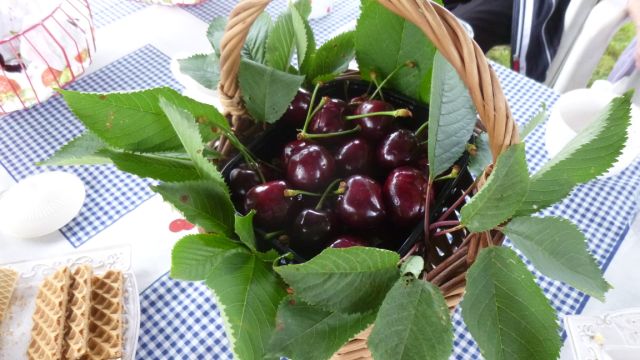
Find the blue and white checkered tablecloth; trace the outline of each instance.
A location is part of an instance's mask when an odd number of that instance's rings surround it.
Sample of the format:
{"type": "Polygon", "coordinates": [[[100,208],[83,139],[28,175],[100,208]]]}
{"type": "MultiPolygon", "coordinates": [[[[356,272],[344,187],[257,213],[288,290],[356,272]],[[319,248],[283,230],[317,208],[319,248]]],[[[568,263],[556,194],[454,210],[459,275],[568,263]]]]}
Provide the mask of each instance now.
{"type": "MultiPolygon", "coordinates": [[[[314,32],[314,34],[317,44],[321,44],[330,39],[333,34],[343,26],[356,19],[359,13],[360,2],[354,0],[348,1],[343,0],[336,1],[329,15],[319,18],[309,20],[314,32]]],[[[221,2],[213,1],[207,1],[202,4],[186,7],[186,10],[208,23],[213,19],[220,16],[228,16],[236,2],[228,1],[221,2]]],[[[267,6],[266,11],[274,18],[286,8],[288,0],[274,0],[267,6]]]]}
{"type": "MultiPolygon", "coordinates": [[[[211,294],[204,284],[174,281],[165,273],[141,291],[141,326],[137,359],[233,359],[225,333],[221,317],[211,294]]],[[[635,195],[640,192],[640,162],[636,162],[621,174],[610,178],[597,180],[576,189],[568,200],[546,211],[545,215],[563,216],[576,223],[587,236],[590,250],[604,269],[609,264],[628,229],[628,225],[638,207],[635,195]]],[[[62,145],[79,134],[83,129],[58,97],[27,111],[17,112],[0,120],[0,164],[16,180],[49,169],[35,168],[34,163],[49,156],[62,145]]],[[[79,216],[61,231],[74,247],[81,246],[151,197],[147,181],[123,173],[111,166],[65,168],[81,177],[87,186],[87,200],[79,216]]],[[[74,83],[70,88],[86,91],[106,91],[129,90],[164,85],[180,88],[169,70],[169,57],[153,46],[146,45],[74,83]]],[[[548,88],[499,66],[495,66],[516,119],[521,125],[533,116],[542,102],[552,106],[558,95],[548,88]]],[[[585,295],[561,283],[545,278],[536,272],[539,283],[560,315],[579,313],[587,300],[585,295]]],[[[333,15],[311,21],[319,43],[326,41],[337,30],[354,20],[358,13],[358,0],[337,0],[333,15]]],[[[116,25],[121,18],[138,11],[152,10],[147,5],[129,0],[90,0],[97,26],[116,25]]],[[[462,323],[460,316],[458,312],[454,315],[456,339],[453,359],[479,359],[479,351],[462,323]]],[[[206,22],[216,16],[228,14],[236,1],[210,0],[200,5],[173,9],[182,16],[185,10],[206,22]]],[[[526,139],[528,160],[532,174],[548,159],[544,146],[544,127],[540,126],[526,139]]],[[[286,0],[276,0],[268,9],[273,16],[284,8],[286,0]]],[[[202,36],[201,28],[191,36],[202,36]]],[[[168,263],[158,274],[170,267],[168,263]]],[[[98,57],[101,44],[98,37],[98,57]]]]}
{"type": "MultiPolygon", "coordinates": [[[[35,163],[47,158],[63,145],[83,132],[84,128],[67,107],[61,97],[57,96],[26,111],[16,112],[2,118],[0,124],[0,163],[14,179],[18,181],[29,175],[58,169],[74,173],[81,178],[87,189],[87,196],[80,214],[60,230],[73,246],[78,247],[153,195],[148,186],[151,182],[119,171],[110,165],[65,167],[37,167],[35,163]]],[[[69,88],[74,90],[99,92],[118,91],[125,91],[162,86],[180,87],[170,74],[168,57],[151,46],[146,46],[105,67],[74,82],[69,88]],[[151,68],[148,64],[155,64],[151,68]]]]}
{"type": "Polygon", "coordinates": [[[98,28],[108,25],[118,20],[147,6],[145,3],[133,0],[88,0],[93,14],[94,26],[98,28]]]}

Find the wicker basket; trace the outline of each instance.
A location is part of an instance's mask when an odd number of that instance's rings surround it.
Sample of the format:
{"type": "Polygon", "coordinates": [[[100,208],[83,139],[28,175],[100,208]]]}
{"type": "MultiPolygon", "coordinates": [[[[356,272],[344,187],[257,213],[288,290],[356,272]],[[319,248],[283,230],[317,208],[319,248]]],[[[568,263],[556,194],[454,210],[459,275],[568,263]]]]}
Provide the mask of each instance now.
{"type": "MultiPolygon", "coordinates": [[[[519,142],[519,135],[497,77],[487,61],[482,51],[468,35],[455,16],[442,7],[427,0],[377,0],[386,8],[418,26],[456,70],[467,86],[480,118],[480,126],[487,130],[494,160],[511,145],[519,142]]],[[[242,102],[237,77],[240,64],[241,50],[251,25],[269,4],[270,0],[241,0],[231,12],[221,43],[220,67],[221,71],[219,90],[222,103],[235,131],[240,134],[246,132],[253,124],[242,102]]],[[[427,274],[426,279],[439,287],[443,293],[450,309],[454,309],[462,299],[466,283],[466,272],[475,259],[480,249],[488,246],[501,245],[504,236],[498,231],[494,230],[481,233],[469,234],[461,230],[455,235],[460,241],[440,241],[433,239],[431,247],[427,252],[445,254],[444,258],[439,256],[427,257],[427,274]]],[[[367,338],[371,331],[371,326],[342,347],[331,359],[336,360],[373,359],[367,347],[367,338]]],[[[476,190],[483,185],[492,168],[490,165],[476,183],[476,190]]]]}

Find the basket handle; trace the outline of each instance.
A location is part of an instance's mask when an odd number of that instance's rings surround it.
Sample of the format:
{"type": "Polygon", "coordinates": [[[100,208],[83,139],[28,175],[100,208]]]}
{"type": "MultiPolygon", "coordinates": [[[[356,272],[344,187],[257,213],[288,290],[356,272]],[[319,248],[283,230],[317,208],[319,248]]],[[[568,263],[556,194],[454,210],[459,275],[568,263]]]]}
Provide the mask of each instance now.
{"type": "MultiPolygon", "coordinates": [[[[456,70],[468,88],[481,120],[489,135],[490,145],[494,160],[511,145],[519,142],[518,130],[497,77],[478,45],[470,38],[455,16],[443,7],[428,0],[377,0],[386,8],[418,26],[456,70]]],[[[240,118],[248,116],[243,104],[237,79],[241,56],[241,50],[253,22],[264,10],[271,0],[241,0],[231,12],[221,43],[219,92],[222,104],[227,112],[235,118],[240,118]]]]}

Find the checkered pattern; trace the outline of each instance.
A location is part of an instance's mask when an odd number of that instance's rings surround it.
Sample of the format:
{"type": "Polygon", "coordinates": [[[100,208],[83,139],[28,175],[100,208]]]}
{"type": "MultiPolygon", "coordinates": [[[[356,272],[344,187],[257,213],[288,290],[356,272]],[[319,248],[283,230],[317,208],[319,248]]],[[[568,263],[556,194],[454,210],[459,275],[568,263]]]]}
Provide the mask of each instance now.
{"type": "MultiPolygon", "coordinates": [[[[119,171],[112,166],[37,167],[34,163],[48,158],[63,145],[83,132],[84,127],[67,108],[61,97],[55,97],[29,110],[16,112],[0,119],[0,162],[17,182],[29,175],[46,171],[59,170],[76,174],[83,180],[87,191],[87,197],[79,215],[61,230],[74,247],[80,245],[149,198],[152,194],[148,187],[150,182],[119,171]]],[[[151,46],[147,46],[99,70],[80,79],[69,87],[74,90],[103,92],[140,89],[166,85],[177,87],[176,81],[172,78],[169,67],[169,58],[151,46]],[[157,64],[151,68],[147,64],[157,64]]]]}
{"type": "Polygon", "coordinates": [[[144,291],[141,297],[141,323],[139,344],[136,357],[142,359],[233,359],[229,342],[226,336],[223,322],[210,290],[202,283],[175,281],[165,275],[144,291]]]}
{"type": "Polygon", "coordinates": [[[116,21],[147,6],[147,4],[133,0],[89,0],[95,27],[100,28],[116,21]]]}
{"type": "MultiPolygon", "coordinates": [[[[309,20],[314,32],[317,44],[322,44],[333,36],[335,32],[348,23],[356,19],[359,13],[359,1],[349,0],[336,0],[332,12],[328,15],[318,19],[309,20]]],[[[209,0],[201,4],[183,8],[207,23],[214,18],[220,16],[228,16],[237,2],[229,1],[222,2],[213,0],[209,0]]],[[[274,18],[286,8],[288,1],[284,0],[274,0],[267,7],[267,12],[274,18]]]]}

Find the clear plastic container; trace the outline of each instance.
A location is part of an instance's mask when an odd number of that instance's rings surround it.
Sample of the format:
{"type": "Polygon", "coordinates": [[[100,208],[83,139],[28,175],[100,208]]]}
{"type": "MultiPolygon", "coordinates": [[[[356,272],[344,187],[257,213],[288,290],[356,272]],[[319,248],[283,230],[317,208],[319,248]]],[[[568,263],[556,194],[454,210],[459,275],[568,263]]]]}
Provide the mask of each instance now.
{"type": "Polygon", "coordinates": [[[92,17],[88,0],[42,0],[38,1],[4,0],[0,2],[0,115],[25,108],[44,101],[55,93],[54,89],[63,87],[73,81],[87,69],[95,52],[94,29],[92,17]]]}
{"type": "Polygon", "coordinates": [[[123,318],[123,360],[131,360],[135,358],[140,322],[140,311],[139,294],[135,277],[131,268],[131,247],[126,245],[96,250],[76,253],[44,259],[26,261],[8,264],[0,264],[1,268],[10,268],[20,273],[19,278],[8,309],[0,326],[0,359],[15,360],[26,359],[28,346],[31,338],[32,316],[35,309],[35,299],[40,285],[44,278],[64,266],[69,266],[72,270],[77,266],[85,264],[91,265],[95,274],[101,274],[109,270],[121,270],[124,275],[123,318]]]}

